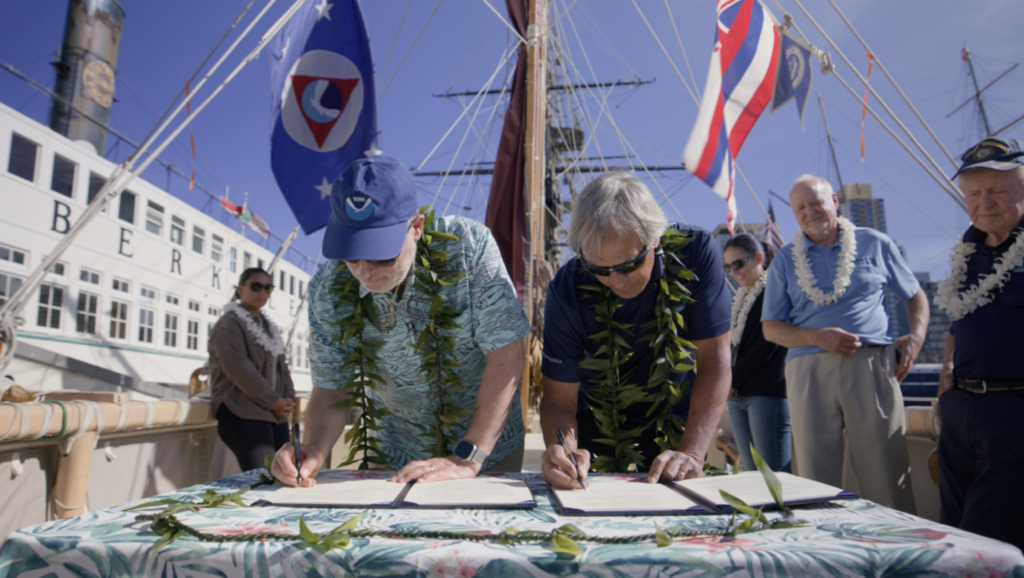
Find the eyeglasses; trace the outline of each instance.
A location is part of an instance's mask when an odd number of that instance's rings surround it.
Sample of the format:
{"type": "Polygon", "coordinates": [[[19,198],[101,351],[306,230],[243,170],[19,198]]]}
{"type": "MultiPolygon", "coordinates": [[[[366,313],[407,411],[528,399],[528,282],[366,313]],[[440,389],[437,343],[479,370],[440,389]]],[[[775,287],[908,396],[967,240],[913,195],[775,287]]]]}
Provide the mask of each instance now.
{"type": "Polygon", "coordinates": [[[255,292],[259,292],[264,291],[268,294],[270,294],[274,291],[275,287],[273,284],[264,284],[257,282],[251,282],[247,285],[255,292]]]}
{"type": "Polygon", "coordinates": [[[726,271],[731,270],[738,270],[744,267],[745,265],[756,253],[755,254],[751,254],[743,258],[735,260],[731,263],[727,263],[722,266],[726,271]]]}
{"type": "Polygon", "coordinates": [[[643,265],[650,248],[648,247],[635,258],[621,264],[609,267],[601,267],[590,264],[586,261],[581,253],[580,260],[587,269],[596,276],[605,277],[609,276],[613,273],[620,273],[624,275],[634,272],[643,265]]]}

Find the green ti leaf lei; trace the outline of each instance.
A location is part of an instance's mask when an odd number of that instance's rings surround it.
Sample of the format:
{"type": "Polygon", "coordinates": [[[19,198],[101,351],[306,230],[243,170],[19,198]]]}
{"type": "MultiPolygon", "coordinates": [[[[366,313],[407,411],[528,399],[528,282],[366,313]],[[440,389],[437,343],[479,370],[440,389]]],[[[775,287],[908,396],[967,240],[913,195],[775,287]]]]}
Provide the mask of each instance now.
{"type": "MultiPolygon", "coordinates": [[[[463,437],[458,421],[473,414],[472,409],[456,407],[452,396],[466,385],[455,370],[462,365],[454,359],[455,342],[450,333],[461,328],[455,321],[459,312],[446,303],[442,288],[456,283],[465,277],[466,271],[452,270],[449,266],[449,254],[437,248],[438,244],[459,240],[457,236],[430,229],[435,219],[434,211],[423,207],[418,213],[425,215],[423,234],[418,242],[413,267],[415,279],[413,288],[427,296],[431,304],[425,328],[415,343],[414,350],[420,355],[421,365],[420,372],[430,387],[429,398],[435,420],[429,430],[419,435],[431,440],[431,455],[436,458],[450,455],[450,449],[463,437]]],[[[359,469],[368,469],[371,464],[386,468],[393,467],[388,457],[379,447],[372,434],[383,429],[382,420],[392,412],[374,402],[370,394],[385,381],[378,369],[379,356],[376,351],[386,344],[382,341],[366,341],[363,334],[367,321],[383,333],[374,307],[372,293],[359,297],[360,283],[355,278],[337,275],[330,290],[337,306],[353,307],[352,313],[338,320],[334,325],[346,327],[343,334],[334,339],[354,349],[341,369],[351,374],[340,386],[351,390],[352,396],[335,406],[362,409],[360,419],[345,437],[351,448],[348,459],[338,467],[359,462],[359,469]]],[[[343,263],[336,272],[348,270],[343,263]]]]}
{"type": "Polygon", "coordinates": [[[677,449],[686,422],[672,413],[672,408],[689,391],[690,383],[673,381],[671,374],[686,372],[693,368],[693,344],[679,335],[685,330],[684,319],[678,311],[685,304],[694,302],[686,283],[696,279],[694,273],[685,267],[676,255],[693,241],[687,232],[672,228],[662,234],[658,253],[663,255],[664,277],[659,280],[654,319],[643,326],[640,341],[650,341],[655,359],[645,385],[637,385],[631,372],[623,372],[619,369],[634,353],[618,331],[630,331],[635,326],[613,320],[614,312],[623,306],[612,290],[601,284],[580,286],[585,290],[604,330],[590,337],[599,343],[599,349],[580,363],[580,367],[600,372],[591,380],[595,385],[588,394],[594,417],[602,436],[593,441],[612,447],[610,453],[597,457],[591,465],[596,472],[627,472],[632,464],[637,469],[646,458],[636,448],[637,440],[648,428],[655,427],[655,440],[662,451],[677,449]],[[629,430],[625,429],[627,408],[638,403],[651,403],[647,416],[653,421],[629,430]]]}

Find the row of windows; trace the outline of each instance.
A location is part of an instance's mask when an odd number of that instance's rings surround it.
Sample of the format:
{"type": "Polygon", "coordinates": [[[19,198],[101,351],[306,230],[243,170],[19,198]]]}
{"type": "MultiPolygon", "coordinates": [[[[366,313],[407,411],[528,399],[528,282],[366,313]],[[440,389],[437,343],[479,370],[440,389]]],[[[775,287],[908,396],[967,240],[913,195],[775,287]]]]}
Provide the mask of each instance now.
{"type": "MultiPolygon", "coordinates": [[[[169,225],[168,232],[170,241],[178,246],[187,247],[196,254],[207,255],[213,262],[222,263],[225,257],[225,238],[212,232],[208,238],[206,228],[193,224],[190,237],[185,220],[176,215],[170,215],[169,223],[165,218],[167,214],[164,206],[153,201],[146,201],[144,229],[157,236],[163,235],[165,225],[169,225]]],[[[31,182],[36,182],[37,159],[40,149],[40,145],[16,133],[12,133],[8,172],[31,182]]],[[[78,165],[55,152],[50,190],[69,197],[73,197],[73,184],[78,165]]],[[[135,224],[138,194],[125,190],[120,195],[118,206],[118,218],[130,224],[135,224]]],[[[88,202],[92,201],[105,183],[105,178],[90,171],[88,202]]],[[[238,273],[238,250],[230,247],[227,252],[229,273],[238,273]]],[[[253,267],[253,256],[248,252],[243,252],[243,268],[253,267]]],[[[263,268],[263,259],[257,259],[258,267],[263,268]]],[[[303,294],[300,281],[299,295],[303,294]]],[[[295,296],[294,286],[290,293],[295,296]]],[[[296,285],[293,278],[291,285],[296,285]]]]}

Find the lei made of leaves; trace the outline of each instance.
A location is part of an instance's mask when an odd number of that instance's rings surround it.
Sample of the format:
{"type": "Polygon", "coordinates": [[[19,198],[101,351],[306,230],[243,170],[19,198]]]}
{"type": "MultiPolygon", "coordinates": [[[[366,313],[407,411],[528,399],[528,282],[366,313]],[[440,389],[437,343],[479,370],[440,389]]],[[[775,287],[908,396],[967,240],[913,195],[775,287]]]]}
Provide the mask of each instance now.
{"type": "Polygon", "coordinates": [[[689,381],[675,381],[672,375],[692,370],[694,344],[680,336],[685,329],[685,322],[679,310],[683,305],[694,302],[687,284],[696,278],[695,274],[683,265],[677,254],[692,242],[692,235],[672,227],[661,236],[658,254],[662,255],[664,275],[658,282],[654,318],[643,326],[640,342],[649,341],[654,352],[654,360],[646,385],[636,384],[630,372],[622,372],[621,367],[634,353],[618,332],[632,330],[634,325],[613,320],[614,312],[623,306],[612,290],[602,284],[581,286],[605,330],[588,337],[598,342],[600,348],[580,363],[580,367],[599,371],[590,381],[596,385],[587,393],[601,437],[593,441],[612,447],[612,453],[599,456],[591,463],[596,472],[625,472],[638,467],[646,459],[636,448],[637,438],[650,427],[656,428],[655,441],[662,450],[676,450],[686,421],[673,414],[673,408],[690,389],[689,381]],[[646,424],[626,430],[626,416],[628,408],[636,403],[651,403],[646,417],[653,419],[646,424]]]}
{"type": "MultiPolygon", "coordinates": [[[[473,414],[473,409],[457,407],[452,396],[466,385],[455,369],[462,365],[454,359],[455,341],[450,333],[461,328],[455,321],[458,311],[446,303],[442,288],[455,284],[466,276],[466,271],[453,270],[450,266],[448,253],[438,248],[440,244],[460,240],[456,235],[430,229],[435,220],[435,212],[424,207],[418,211],[425,216],[423,235],[417,243],[413,267],[414,279],[413,288],[426,296],[430,303],[426,324],[413,347],[421,359],[420,373],[431,389],[428,395],[435,420],[428,431],[418,435],[431,439],[431,457],[446,457],[463,434],[458,421],[473,414]]],[[[376,403],[371,395],[385,380],[379,372],[380,357],[376,351],[386,345],[385,341],[366,340],[363,333],[367,322],[383,333],[374,305],[372,292],[360,297],[360,283],[355,277],[336,275],[330,290],[337,306],[352,307],[352,313],[337,320],[333,325],[345,327],[344,333],[333,340],[353,348],[340,371],[350,373],[340,386],[351,390],[351,397],[338,403],[335,407],[360,408],[361,414],[356,424],[346,435],[345,440],[351,447],[349,457],[339,467],[359,462],[359,469],[367,469],[372,465],[387,468],[393,467],[388,456],[381,450],[372,434],[383,429],[382,420],[392,412],[376,403]]],[[[336,272],[341,273],[349,268],[343,263],[336,272]]]]}

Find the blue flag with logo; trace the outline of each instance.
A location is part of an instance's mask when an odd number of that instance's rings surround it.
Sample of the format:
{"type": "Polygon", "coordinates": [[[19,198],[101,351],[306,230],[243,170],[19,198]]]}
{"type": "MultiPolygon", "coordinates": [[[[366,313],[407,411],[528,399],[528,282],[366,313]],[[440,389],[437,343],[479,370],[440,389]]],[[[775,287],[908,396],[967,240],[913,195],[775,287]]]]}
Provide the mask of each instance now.
{"type": "Polygon", "coordinates": [[[795,99],[802,127],[805,111],[812,82],[811,59],[812,48],[801,40],[793,36],[787,31],[783,31],[781,36],[780,59],[770,113],[783,106],[791,100],[795,99]]]}
{"type": "Polygon", "coordinates": [[[296,14],[268,44],[272,98],[271,135],[272,144],[271,159],[273,172],[280,188],[305,233],[309,234],[325,226],[331,213],[329,196],[332,183],[347,165],[377,148],[379,135],[373,63],[369,40],[358,0],[307,0],[296,14]]]}

